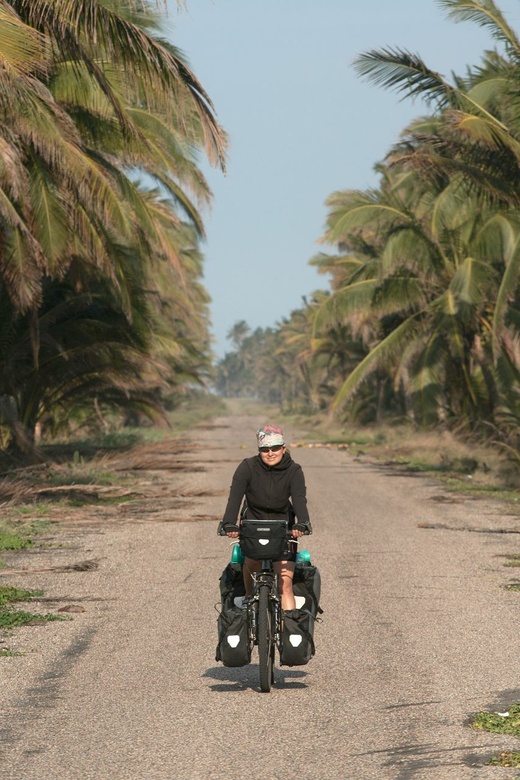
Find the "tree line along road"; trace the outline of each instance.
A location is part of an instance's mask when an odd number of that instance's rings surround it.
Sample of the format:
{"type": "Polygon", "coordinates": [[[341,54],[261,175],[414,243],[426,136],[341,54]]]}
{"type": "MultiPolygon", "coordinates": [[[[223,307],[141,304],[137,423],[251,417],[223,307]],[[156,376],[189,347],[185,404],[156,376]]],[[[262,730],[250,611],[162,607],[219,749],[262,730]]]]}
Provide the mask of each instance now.
{"type": "MultiPolygon", "coordinates": [[[[270,694],[259,693],[256,652],[250,666],[230,670],[215,662],[218,579],[230,556],[229,540],[216,536],[216,520],[223,511],[232,474],[241,459],[254,453],[256,418],[235,415],[193,432],[187,460],[195,470],[167,476],[199,496],[191,504],[191,518],[172,504],[168,523],[153,518],[158,506],[150,500],[142,515],[125,522],[62,532],[66,550],[48,552],[49,557],[91,558],[100,564],[88,572],[18,574],[9,577],[9,584],[44,588],[47,598],[85,605],[72,621],[22,629],[16,639],[29,650],[26,656],[0,659],[2,677],[0,763],[5,780],[247,780],[257,775],[306,780],[511,780],[515,770],[485,765],[490,756],[505,750],[519,751],[518,739],[469,729],[467,720],[481,709],[503,710],[520,699],[518,675],[519,594],[503,589],[509,577],[501,556],[519,551],[518,536],[491,532],[516,524],[499,503],[451,498],[430,478],[398,475],[337,449],[294,447],[291,455],[304,467],[314,534],[305,542],[322,574],[323,621],[315,627],[317,654],[306,667],[276,668],[276,685],[270,694]]],[[[294,441],[298,432],[286,431],[294,441]]]]}

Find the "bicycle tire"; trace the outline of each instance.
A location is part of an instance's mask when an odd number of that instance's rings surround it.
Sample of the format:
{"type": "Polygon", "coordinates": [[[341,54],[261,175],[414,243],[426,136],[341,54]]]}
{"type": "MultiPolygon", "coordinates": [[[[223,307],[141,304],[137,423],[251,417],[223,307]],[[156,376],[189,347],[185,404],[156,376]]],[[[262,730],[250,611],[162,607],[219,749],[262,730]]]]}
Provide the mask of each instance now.
{"type": "Polygon", "coordinates": [[[269,595],[270,590],[268,585],[261,585],[259,589],[258,612],[258,622],[257,624],[258,632],[259,671],[260,675],[260,688],[262,692],[269,692],[274,679],[274,641],[271,609],[269,595]]]}

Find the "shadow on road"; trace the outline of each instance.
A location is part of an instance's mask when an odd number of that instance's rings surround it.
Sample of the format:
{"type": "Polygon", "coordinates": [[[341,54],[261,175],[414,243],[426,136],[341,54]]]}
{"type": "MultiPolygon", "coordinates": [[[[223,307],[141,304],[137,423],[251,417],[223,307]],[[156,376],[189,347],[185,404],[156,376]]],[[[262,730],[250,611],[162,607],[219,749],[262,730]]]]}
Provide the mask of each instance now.
{"type": "MultiPolygon", "coordinates": [[[[259,676],[258,665],[251,664],[243,667],[233,668],[220,666],[208,668],[202,676],[214,679],[219,682],[209,685],[210,690],[217,692],[235,692],[243,690],[259,690],[259,676]]],[[[274,689],[280,690],[303,689],[309,687],[301,678],[307,677],[307,672],[297,669],[284,669],[276,668],[274,689]]]]}

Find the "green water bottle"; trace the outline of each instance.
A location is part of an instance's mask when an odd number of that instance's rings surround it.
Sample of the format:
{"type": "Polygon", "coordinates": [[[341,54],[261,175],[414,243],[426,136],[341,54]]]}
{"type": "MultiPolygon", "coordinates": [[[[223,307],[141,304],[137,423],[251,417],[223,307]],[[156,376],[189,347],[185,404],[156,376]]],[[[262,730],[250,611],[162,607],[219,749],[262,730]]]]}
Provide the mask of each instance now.
{"type": "Polygon", "coordinates": [[[233,547],[231,559],[231,563],[236,563],[242,565],[244,561],[244,556],[240,545],[237,542],[233,547]]]}
{"type": "Polygon", "coordinates": [[[311,563],[311,559],[310,552],[307,550],[299,550],[296,555],[296,564],[309,564],[311,563]]]}

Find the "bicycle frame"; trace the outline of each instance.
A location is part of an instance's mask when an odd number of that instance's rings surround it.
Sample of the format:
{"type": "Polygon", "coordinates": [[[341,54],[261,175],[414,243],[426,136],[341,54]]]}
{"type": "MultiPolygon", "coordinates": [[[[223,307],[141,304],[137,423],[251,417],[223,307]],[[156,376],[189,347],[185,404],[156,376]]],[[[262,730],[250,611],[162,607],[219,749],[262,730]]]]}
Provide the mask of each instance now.
{"type": "Polygon", "coordinates": [[[263,585],[267,585],[269,589],[269,601],[273,612],[274,634],[273,633],[275,643],[278,647],[280,641],[281,631],[281,600],[278,588],[278,576],[274,570],[272,560],[261,560],[262,568],[260,572],[252,572],[251,574],[253,581],[253,592],[249,600],[248,607],[248,611],[250,638],[253,644],[258,645],[258,615],[257,617],[260,588],[263,585]]]}

